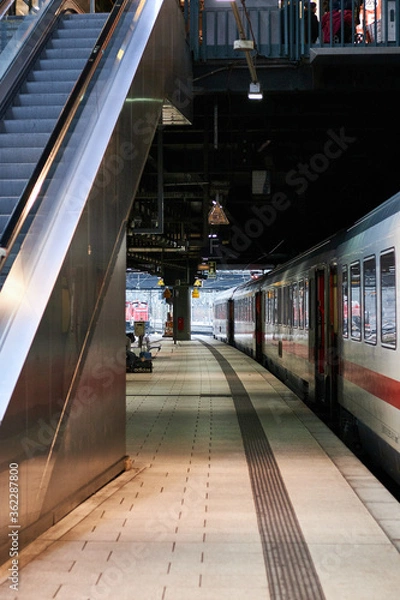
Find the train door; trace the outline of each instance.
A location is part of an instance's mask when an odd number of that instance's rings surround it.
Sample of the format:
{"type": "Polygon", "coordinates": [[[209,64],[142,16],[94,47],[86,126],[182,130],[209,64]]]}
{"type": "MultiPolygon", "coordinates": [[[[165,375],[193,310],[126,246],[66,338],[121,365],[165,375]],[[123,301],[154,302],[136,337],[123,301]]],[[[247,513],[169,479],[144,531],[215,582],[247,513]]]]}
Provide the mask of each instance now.
{"type": "Polygon", "coordinates": [[[337,277],[337,265],[332,265],[327,269],[323,268],[315,270],[315,308],[314,313],[315,325],[314,354],[315,376],[315,399],[327,412],[332,413],[333,407],[336,401],[337,368],[338,364],[337,358],[338,320],[337,277]]]}
{"type": "Polygon", "coordinates": [[[227,317],[227,343],[233,346],[234,344],[234,301],[231,299],[228,300],[227,317]]]}
{"type": "Polygon", "coordinates": [[[331,265],[329,272],[328,294],[329,308],[327,317],[328,329],[328,345],[327,368],[326,395],[331,421],[337,413],[336,407],[337,399],[337,380],[339,368],[338,336],[339,328],[339,307],[337,265],[331,265]]]}
{"type": "Polygon", "coordinates": [[[317,402],[325,402],[325,375],[326,353],[326,306],[325,297],[326,275],[324,269],[317,269],[315,273],[315,338],[314,353],[315,375],[315,389],[317,402]]]}
{"type": "Polygon", "coordinates": [[[262,291],[257,291],[255,297],[255,346],[256,350],[255,357],[258,362],[262,363],[263,355],[262,349],[263,337],[263,314],[262,291]]]}

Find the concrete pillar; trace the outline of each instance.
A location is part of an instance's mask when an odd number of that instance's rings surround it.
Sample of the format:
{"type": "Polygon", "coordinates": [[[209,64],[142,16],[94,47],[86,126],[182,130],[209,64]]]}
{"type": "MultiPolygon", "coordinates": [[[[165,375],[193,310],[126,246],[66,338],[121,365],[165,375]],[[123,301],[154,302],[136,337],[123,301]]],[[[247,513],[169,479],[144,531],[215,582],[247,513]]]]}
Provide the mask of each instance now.
{"type": "Polygon", "coordinates": [[[173,333],[174,341],[182,341],[191,339],[191,300],[190,287],[187,285],[178,285],[174,287],[173,302],[173,333]]]}

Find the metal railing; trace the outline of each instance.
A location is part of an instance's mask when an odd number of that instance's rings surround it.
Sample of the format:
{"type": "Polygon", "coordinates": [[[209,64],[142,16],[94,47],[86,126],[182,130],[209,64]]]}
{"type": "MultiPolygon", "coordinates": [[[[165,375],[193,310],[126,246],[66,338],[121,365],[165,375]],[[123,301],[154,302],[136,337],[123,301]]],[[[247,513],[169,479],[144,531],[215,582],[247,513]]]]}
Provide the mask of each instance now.
{"type": "MultiPolygon", "coordinates": [[[[236,0],[249,39],[255,42],[255,55],[267,58],[297,60],[309,57],[311,48],[345,48],[350,52],[358,52],[360,48],[375,48],[400,47],[400,0],[318,0],[314,3],[302,0],[275,0],[277,5],[259,5],[251,6],[251,0],[236,0]]],[[[190,42],[194,59],[201,61],[216,59],[233,59],[241,57],[240,52],[233,47],[234,41],[239,38],[230,2],[205,1],[203,10],[198,0],[184,0],[184,12],[190,34],[190,42]]]]}

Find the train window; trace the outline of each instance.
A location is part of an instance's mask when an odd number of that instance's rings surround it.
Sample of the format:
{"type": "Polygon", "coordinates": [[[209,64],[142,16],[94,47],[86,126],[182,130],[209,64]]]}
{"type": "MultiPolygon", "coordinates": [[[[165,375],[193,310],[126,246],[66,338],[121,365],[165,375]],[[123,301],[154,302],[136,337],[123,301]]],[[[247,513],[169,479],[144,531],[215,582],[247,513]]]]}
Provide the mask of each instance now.
{"type": "Polygon", "coordinates": [[[272,323],[274,322],[274,289],[271,289],[269,292],[268,296],[269,310],[269,322],[272,323]]]}
{"type": "Polygon", "coordinates": [[[283,313],[282,322],[283,325],[287,325],[287,321],[288,299],[288,290],[287,286],[283,286],[283,304],[282,309],[283,307],[282,315],[283,313]]]}
{"type": "Polygon", "coordinates": [[[278,296],[278,292],[277,288],[274,288],[274,300],[273,298],[274,304],[274,317],[273,322],[274,324],[278,324],[279,322],[279,315],[278,296]]]}
{"type": "Polygon", "coordinates": [[[268,323],[273,323],[273,319],[274,301],[274,290],[272,289],[267,291],[267,319],[268,323]]]}
{"type": "Polygon", "coordinates": [[[376,345],[377,331],[377,308],[376,285],[376,261],[375,256],[364,259],[363,278],[364,317],[364,341],[376,345]]]}
{"type": "Polygon", "coordinates": [[[309,283],[308,279],[305,280],[304,291],[304,321],[305,329],[309,330],[309,283]]]}
{"type": "Polygon", "coordinates": [[[347,265],[342,268],[342,333],[343,337],[348,337],[348,276],[347,265]]]}
{"type": "Polygon", "coordinates": [[[304,282],[302,279],[299,283],[298,307],[299,311],[298,325],[300,329],[304,329],[304,282]]]}
{"type": "Polygon", "coordinates": [[[277,299],[276,297],[277,305],[277,322],[278,324],[282,324],[282,287],[278,287],[277,290],[277,299]]]}
{"type": "Polygon", "coordinates": [[[381,254],[380,258],[381,308],[381,340],[383,345],[392,348],[396,348],[396,292],[395,269],[395,254],[393,250],[381,254]]]}
{"type": "Polygon", "coordinates": [[[298,286],[297,282],[295,282],[292,287],[293,307],[293,327],[297,328],[299,325],[299,293],[298,286]]]}
{"type": "Polygon", "coordinates": [[[286,287],[287,294],[286,297],[286,323],[289,327],[290,326],[292,325],[293,305],[293,297],[292,292],[293,294],[292,286],[290,285],[286,287]]]}
{"type": "Polygon", "coordinates": [[[350,266],[350,273],[351,283],[350,287],[351,295],[351,304],[350,308],[351,318],[351,337],[356,340],[361,340],[361,326],[360,297],[360,263],[356,262],[350,266]]]}

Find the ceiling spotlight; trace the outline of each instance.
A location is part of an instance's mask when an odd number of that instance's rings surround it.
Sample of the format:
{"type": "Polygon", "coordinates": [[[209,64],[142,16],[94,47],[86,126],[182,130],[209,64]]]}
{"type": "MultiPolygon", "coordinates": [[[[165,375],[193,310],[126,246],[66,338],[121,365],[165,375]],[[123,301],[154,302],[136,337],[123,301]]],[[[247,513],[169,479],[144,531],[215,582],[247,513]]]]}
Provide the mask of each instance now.
{"type": "Polygon", "coordinates": [[[250,83],[249,91],[248,94],[248,98],[251,100],[262,100],[263,98],[263,94],[261,89],[261,85],[258,81],[254,83],[250,83]]]}

